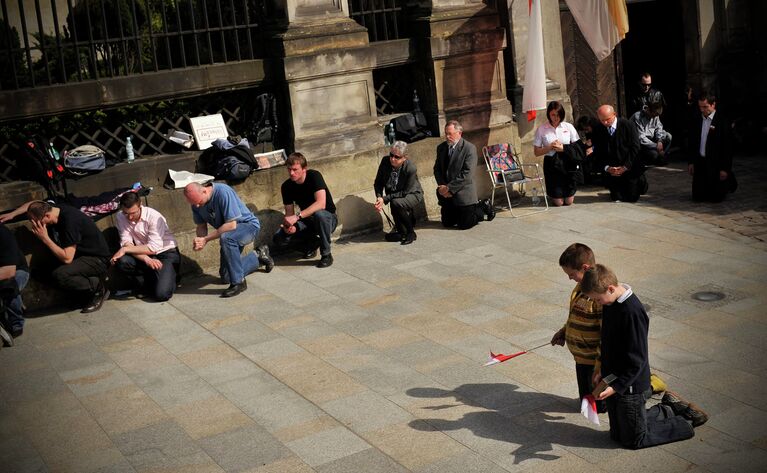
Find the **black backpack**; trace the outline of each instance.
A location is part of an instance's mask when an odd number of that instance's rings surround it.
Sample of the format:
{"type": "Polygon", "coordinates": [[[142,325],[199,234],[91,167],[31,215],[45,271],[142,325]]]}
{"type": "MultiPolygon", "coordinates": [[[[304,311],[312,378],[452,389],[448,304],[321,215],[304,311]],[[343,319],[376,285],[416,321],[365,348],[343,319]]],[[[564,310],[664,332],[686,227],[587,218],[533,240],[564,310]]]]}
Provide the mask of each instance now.
{"type": "Polygon", "coordinates": [[[196,172],[212,175],[217,179],[234,180],[242,180],[246,178],[254,171],[260,167],[256,160],[250,147],[240,144],[229,149],[223,149],[213,145],[202,152],[197,161],[196,168],[196,172]]]}
{"type": "Polygon", "coordinates": [[[254,147],[259,144],[272,143],[276,142],[279,125],[278,124],[276,97],[270,93],[264,93],[257,96],[254,101],[250,118],[247,120],[250,124],[247,134],[248,139],[252,143],[254,147]]]}
{"type": "Polygon", "coordinates": [[[37,182],[44,187],[50,199],[66,198],[67,194],[65,168],[62,160],[49,141],[39,136],[33,136],[23,140],[18,144],[19,148],[16,164],[21,178],[37,182]]]}

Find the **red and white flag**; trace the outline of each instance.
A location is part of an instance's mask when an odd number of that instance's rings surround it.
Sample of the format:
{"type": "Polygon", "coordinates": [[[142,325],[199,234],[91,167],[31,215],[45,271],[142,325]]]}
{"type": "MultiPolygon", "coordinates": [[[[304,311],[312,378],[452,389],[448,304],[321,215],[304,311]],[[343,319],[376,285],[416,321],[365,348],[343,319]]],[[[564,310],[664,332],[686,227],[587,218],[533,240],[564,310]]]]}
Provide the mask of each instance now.
{"type": "Polygon", "coordinates": [[[490,352],[490,357],[488,362],[483,366],[488,366],[506,361],[517,356],[527,353],[527,351],[523,351],[509,355],[499,354],[495,354],[492,352],[490,352]]]}
{"type": "Polygon", "coordinates": [[[581,405],[581,411],[582,415],[592,423],[596,425],[600,425],[595,399],[592,394],[588,394],[583,397],[581,405]]]}
{"type": "Polygon", "coordinates": [[[567,5],[584,37],[599,61],[608,56],[619,42],[624,38],[629,29],[626,0],[566,0],[567,5]]]}
{"type": "Polygon", "coordinates": [[[525,78],[522,102],[522,110],[527,113],[527,120],[532,121],[536,118],[536,110],[546,109],[546,81],[544,59],[543,37],[540,0],[528,0],[529,4],[528,44],[525,69],[525,78]]]}

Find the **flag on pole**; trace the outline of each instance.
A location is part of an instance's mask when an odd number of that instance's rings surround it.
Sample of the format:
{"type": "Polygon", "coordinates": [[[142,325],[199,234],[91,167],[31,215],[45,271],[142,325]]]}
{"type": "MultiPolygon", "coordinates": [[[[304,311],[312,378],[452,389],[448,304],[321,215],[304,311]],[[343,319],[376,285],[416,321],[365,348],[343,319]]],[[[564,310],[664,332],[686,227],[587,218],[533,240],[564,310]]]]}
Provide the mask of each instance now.
{"type": "Polygon", "coordinates": [[[510,359],[521,355],[527,353],[527,351],[523,351],[509,355],[499,354],[495,354],[490,351],[490,357],[488,362],[483,366],[488,366],[506,361],[510,359]]]}
{"type": "Polygon", "coordinates": [[[523,111],[527,113],[528,122],[534,120],[536,116],[536,110],[546,108],[546,78],[545,74],[543,40],[540,0],[528,0],[529,12],[528,43],[525,71],[525,78],[522,102],[523,111]]]}
{"type": "Polygon", "coordinates": [[[629,29],[626,0],[566,0],[567,5],[586,40],[600,62],[608,56],[619,42],[624,38],[629,29]]]}
{"type": "Polygon", "coordinates": [[[581,405],[581,411],[582,415],[592,423],[596,425],[600,425],[595,399],[592,394],[588,394],[583,397],[581,405]]]}

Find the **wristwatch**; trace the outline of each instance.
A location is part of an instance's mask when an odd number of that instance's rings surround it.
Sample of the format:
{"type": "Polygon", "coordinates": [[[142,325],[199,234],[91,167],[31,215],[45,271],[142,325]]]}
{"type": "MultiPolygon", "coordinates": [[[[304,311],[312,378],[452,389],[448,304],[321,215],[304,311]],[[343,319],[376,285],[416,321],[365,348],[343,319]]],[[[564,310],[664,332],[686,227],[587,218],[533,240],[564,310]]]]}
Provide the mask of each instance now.
{"type": "Polygon", "coordinates": [[[301,219],[301,212],[299,211],[296,215],[299,220],[301,219]]]}

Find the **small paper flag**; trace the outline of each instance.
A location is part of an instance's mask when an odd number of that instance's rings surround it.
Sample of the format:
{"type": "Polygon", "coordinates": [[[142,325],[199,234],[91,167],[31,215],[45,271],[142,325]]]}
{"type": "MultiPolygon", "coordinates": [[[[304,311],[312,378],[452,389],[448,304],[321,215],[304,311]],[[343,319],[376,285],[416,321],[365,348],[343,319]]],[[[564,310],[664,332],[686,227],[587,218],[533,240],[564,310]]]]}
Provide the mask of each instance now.
{"type": "Polygon", "coordinates": [[[509,355],[499,354],[495,354],[491,352],[490,353],[489,361],[483,366],[487,366],[503,362],[523,354],[527,353],[527,351],[523,351],[509,355]]]}
{"type": "Polygon", "coordinates": [[[592,423],[596,425],[600,425],[600,423],[597,411],[595,399],[592,394],[588,394],[583,397],[581,405],[581,411],[582,415],[592,423]]]}

